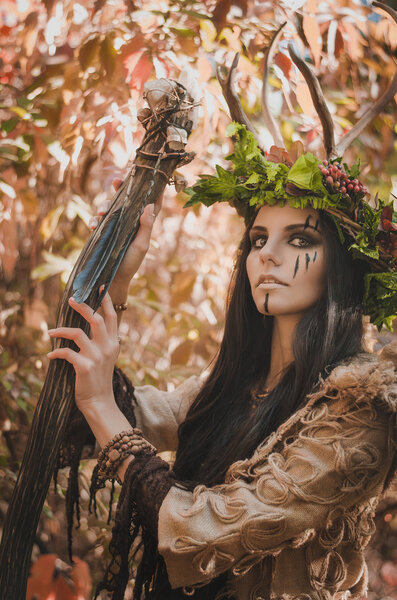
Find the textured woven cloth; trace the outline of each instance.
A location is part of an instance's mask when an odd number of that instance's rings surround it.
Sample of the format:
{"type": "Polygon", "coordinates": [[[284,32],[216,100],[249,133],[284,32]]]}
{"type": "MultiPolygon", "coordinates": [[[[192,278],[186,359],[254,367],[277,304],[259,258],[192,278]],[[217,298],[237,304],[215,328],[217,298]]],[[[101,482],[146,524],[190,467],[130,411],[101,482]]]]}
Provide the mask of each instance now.
{"type": "MultiPolygon", "coordinates": [[[[224,484],[209,488],[198,486],[191,492],[174,483],[166,463],[160,459],[145,459],[128,469],[120,500],[130,507],[132,528],[129,535],[136,535],[139,526],[143,532],[147,565],[156,565],[154,576],[144,565],[136,581],[136,598],[187,598],[190,594],[199,599],[229,598],[236,600],[335,600],[359,599],[366,591],[367,579],[364,550],[374,530],[373,516],[377,504],[395,471],[397,439],[397,341],[385,347],[380,356],[361,354],[339,365],[300,409],[285,422],[256,450],[251,458],[230,465],[224,484]],[[164,586],[154,591],[147,585],[148,577],[164,586]]],[[[177,430],[201,385],[200,378],[191,378],[173,392],[162,392],[150,386],[133,387],[121,371],[115,370],[115,399],[132,424],[141,428],[146,438],[162,450],[176,450],[177,430]]],[[[64,456],[77,456],[66,443],[64,456]]]]}
{"type": "Polygon", "coordinates": [[[159,510],[159,550],[165,560],[169,579],[173,588],[205,584],[224,572],[228,573],[229,596],[241,600],[343,600],[360,598],[366,592],[367,578],[364,550],[374,530],[374,511],[381,496],[395,472],[397,432],[397,341],[385,347],[380,357],[362,354],[339,365],[308,400],[306,405],[279,427],[255,452],[251,458],[231,464],[224,484],[209,488],[198,486],[191,492],[172,486],[159,510]]]}

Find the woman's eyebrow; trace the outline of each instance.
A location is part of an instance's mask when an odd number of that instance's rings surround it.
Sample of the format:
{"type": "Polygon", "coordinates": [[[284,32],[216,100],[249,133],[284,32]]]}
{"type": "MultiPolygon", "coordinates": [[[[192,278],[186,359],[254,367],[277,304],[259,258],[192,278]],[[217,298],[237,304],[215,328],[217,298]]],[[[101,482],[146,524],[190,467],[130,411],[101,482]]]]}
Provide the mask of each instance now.
{"type": "Polygon", "coordinates": [[[306,223],[292,224],[285,227],[285,230],[288,231],[299,228],[307,229],[311,229],[319,233],[321,233],[321,232],[318,228],[318,221],[317,221],[315,226],[309,225],[306,220],[306,223]]]}
{"type": "MultiPolygon", "coordinates": [[[[290,231],[292,230],[301,228],[302,229],[311,229],[319,233],[321,233],[321,231],[317,228],[319,227],[312,226],[306,223],[299,223],[295,224],[292,224],[285,227],[285,231],[290,231]]],[[[267,232],[267,227],[257,225],[252,227],[250,231],[253,232],[257,231],[260,232],[267,232]]]]}

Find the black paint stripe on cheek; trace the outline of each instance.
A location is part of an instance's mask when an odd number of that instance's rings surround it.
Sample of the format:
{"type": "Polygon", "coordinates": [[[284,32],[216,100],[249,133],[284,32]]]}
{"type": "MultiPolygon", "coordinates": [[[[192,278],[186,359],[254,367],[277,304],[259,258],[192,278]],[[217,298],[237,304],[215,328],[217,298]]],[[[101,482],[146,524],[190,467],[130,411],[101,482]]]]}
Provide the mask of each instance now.
{"type": "Polygon", "coordinates": [[[309,225],[310,220],[311,216],[312,215],[309,215],[306,220],[304,225],[304,229],[306,229],[309,225]]]}
{"type": "Polygon", "coordinates": [[[265,300],[264,309],[266,314],[267,312],[268,314],[268,307],[269,293],[266,293],[265,300]]]}
{"type": "Polygon", "coordinates": [[[316,260],[317,256],[317,251],[315,251],[313,258],[313,264],[316,260]]]}
{"type": "Polygon", "coordinates": [[[317,231],[318,230],[319,220],[320,219],[317,219],[315,224],[314,229],[317,231]]]}
{"type": "Polygon", "coordinates": [[[306,271],[308,268],[308,266],[310,261],[310,257],[308,253],[305,253],[306,267],[306,271]]]}
{"type": "Polygon", "coordinates": [[[299,267],[299,254],[296,260],[294,272],[293,277],[294,279],[296,275],[299,267]]]}

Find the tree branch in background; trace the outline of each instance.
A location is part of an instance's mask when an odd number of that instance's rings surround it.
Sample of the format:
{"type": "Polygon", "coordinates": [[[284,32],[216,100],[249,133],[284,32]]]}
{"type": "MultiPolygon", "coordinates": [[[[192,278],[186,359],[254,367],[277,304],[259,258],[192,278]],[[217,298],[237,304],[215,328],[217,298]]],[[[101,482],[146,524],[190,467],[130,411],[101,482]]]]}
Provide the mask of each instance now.
{"type": "MultiPolygon", "coordinates": [[[[376,117],[393,98],[397,91],[397,68],[389,86],[385,91],[378,99],[364,114],[349,132],[342,137],[336,148],[336,155],[341,156],[344,152],[362,132],[376,117]]],[[[389,6],[377,1],[373,1],[372,7],[378,8],[387,12],[393,19],[397,25],[397,12],[389,6]]]]}

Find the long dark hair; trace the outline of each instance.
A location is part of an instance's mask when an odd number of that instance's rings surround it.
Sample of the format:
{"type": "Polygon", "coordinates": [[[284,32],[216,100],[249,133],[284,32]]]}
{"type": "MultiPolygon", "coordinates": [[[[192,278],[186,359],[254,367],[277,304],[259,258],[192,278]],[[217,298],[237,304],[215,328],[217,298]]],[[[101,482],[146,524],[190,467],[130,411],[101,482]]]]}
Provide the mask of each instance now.
{"type": "Polygon", "coordinates": [[[250,250],[249,225],[241,242],[228,296],[226,319],[222,343],[208,379],[196,398],[179,430],[179,445],[173,470],[178,479],[189,489],[200,483],[210,486],[222,482],[228,468],[233,462],[249,457],[257,446],[304,402],[306,397],[315,387],[320,375],[324,377],[342,360],[361,351],[363,329],[361,305],[366,264],[361,261],[354,261],[347,249],[348,242],[341,244],[334,224],[326,214],[320,211],[321,228],[324,236],[327,277],[324,293],[317,303],[308,309],[297,326],[293,345],[294,361],[286,370],[281,380],[256,410],[254,416],[250,408],[250,391],[261,378],[265,378],[269,370],[273,317],[260,315],[254,303],[246,270],[246,260],[250,250]]]}

